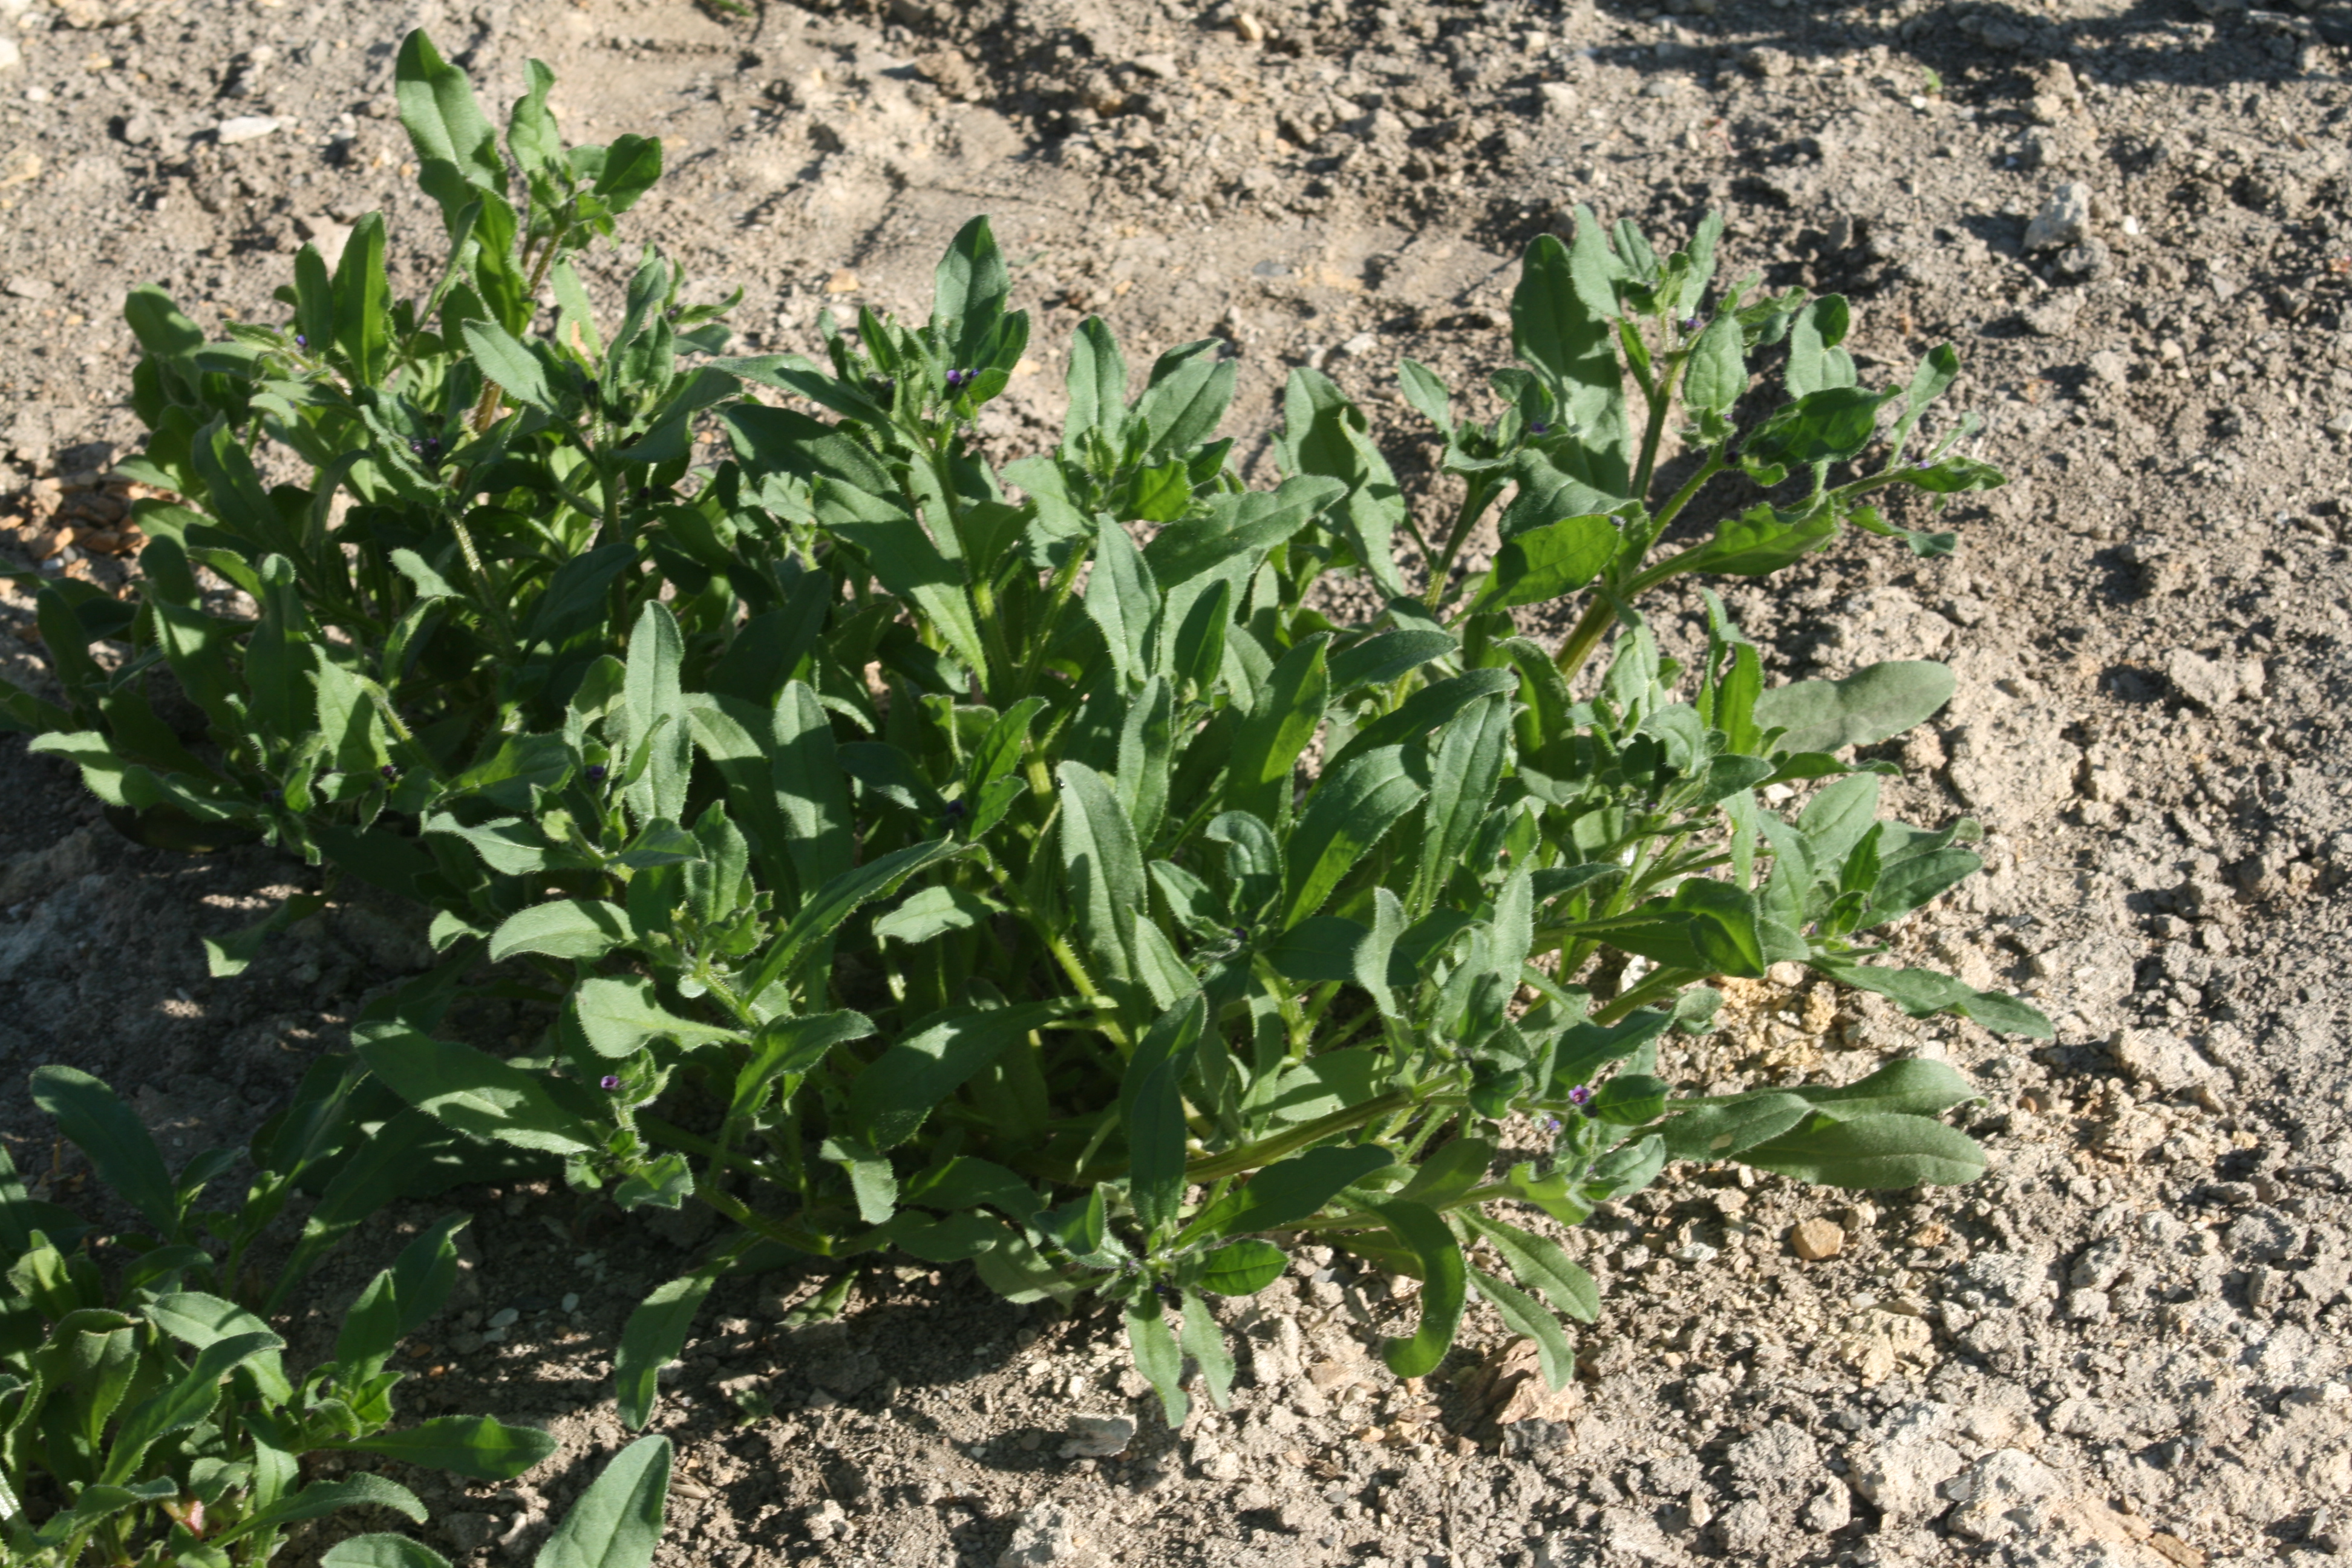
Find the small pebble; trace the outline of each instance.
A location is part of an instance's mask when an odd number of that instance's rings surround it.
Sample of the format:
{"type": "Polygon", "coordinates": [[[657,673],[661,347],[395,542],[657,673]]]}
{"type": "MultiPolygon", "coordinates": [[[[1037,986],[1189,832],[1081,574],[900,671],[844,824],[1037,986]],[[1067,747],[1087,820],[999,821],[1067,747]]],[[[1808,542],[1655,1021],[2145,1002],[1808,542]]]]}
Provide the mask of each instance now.
{"type": "Polygon", "coordinates": [[[261,139],[273,133],[280,128],[280,122],[275,119],[264,116],[237,116],[220,121],[215,130],[216,141],[223,145],[232,145],[261,139]]]}
{"type": "Polygon", "coordinates": [[[501,1329],[510,1326],[518,1321],[520,1314],[513,1306],[498,1310],[488,1321],[488,1326],[492,1329],[501,1329]]]}
{"type": "Polygon", "coordinates": [[[568,1292],[562,1298],[561,1308],[563,1312],[570,1313],[577,1310],[581,1301],[581,1296],[576,1292],[568,1292]]]}
{"type": "Polygon", "coordinates": [[[1843,1248],[1845,1237],[1843,1228],[1832,1220],[1817,1217],[1801,1222],[1791,1228],[1789,1234],[1790,1243],[1797,1257],[1807,1261],[1824,1260],[1837,1256],[1843,1248]]]}

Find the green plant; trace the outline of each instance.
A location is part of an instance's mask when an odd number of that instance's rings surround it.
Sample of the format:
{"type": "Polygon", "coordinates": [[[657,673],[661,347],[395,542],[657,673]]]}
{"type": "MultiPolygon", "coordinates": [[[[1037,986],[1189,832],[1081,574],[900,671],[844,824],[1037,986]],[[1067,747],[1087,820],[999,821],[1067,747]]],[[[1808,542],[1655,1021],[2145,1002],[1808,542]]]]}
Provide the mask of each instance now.
{"type": "Polygon", "coordinates": [[[1958,369],[1944,349],[1895,393],[1856,386],[1843,301],[1726,296],[1701,318],[1715,230],[1670,258],[1585,222],[1575,250],[1538,240],[1514,303],[1520,365],[1496,377],[1501,417],[1469,426],[1427,371],[1404,372],[1469,492],[1412,593],[1391,543],[1413,524],[1361,417],[1324,377],[1293,377],[1274,491],[1246,490],[1212,436],[1233,381],[1210,342],[1171,351],[1130,405],[1116,345],[1099,321],[1080,330],[1062,448],[992,474],[963,434],[1027,342],[985,224],[968,227],[942,264],[931,321],[828,331],[830,366],[788,358],[725,367],[817,403],[840,422],[746,402],[720,408],[740,465],[729,483],[768,510],[805,605],[702,665],[661,604],[643,608],[626,649],[553,737],[536,812],[456,793],[426,829],[474,844],[488,867],[530,880],[593,870],[604,889],[524,906],[485,932],[491,958],[541,957],[570,996],[538,1073],[390,1023],[361,1032],[362,1058],[404,1097],[483,1137],[541,1141],[625,1205],[705,1201],[744,1227],[635,1315],[616,1358],[625,1413],[636,1421],[715,1276],[781,1247],[836,1255],[891,1245],[933,1261],[964,1260],[1016,1300],[1094,1289],[1121,1304],[1139,1360],[1177,1415],[1187,1354],[1217,1396],[1230,1370],[1202,1295],[1262,1289],[1297,1237],[1333,1241],[1424,1280],[1422,1325],[1388,1352],[1403,1375],[1437,1364],[1473,1288],[1539,1343],[1557,1379],[1570,1359],[1556,1314],[1591,1316],[1591,1285],[1557,1247],[1495,1212],[1525,1204],[1570,1224],[1679,1159],[1730,1159],[1830,1184],[1897,1186],[1973,1176],[1978,1151],[1934,1116],[1973,1094],[1947,1067],[1902,1061],[1853,1086],[1677,1098],[1654,1070],[1662,1036],[1706,1027],[1717,998],[1702,982],[1793,961],[1927,1012],[2046,1034],[2032,1008],[1927,972],[1871,964],[1869,936],[1975,868],[1964,822],[1930,833],[1877,818],[1878,765],[1839,759],[1927,718],[1951,692],[1943,667],[1905,662],[1766,691],[1759,656],[1713,603],[1710,647],[1687,700],[1632,605],[1682,574],[1765,575],[1853,524],[1939,553],[1951,539],[1895,528],[1869,499],[1896,485],[1944,495],[1999,481],[1952,445],[1906,459],[1918,421],[1958,369]],[[1661,556],[1665,531],[1717,475],[1794,494],[1754,504],[1661,556]],[[1785,334],[1790,401],[1738,433],[1748,353],[1785,334]],[[1370,574],[1391,595],[1372,622],[1339,628],[1311,606],[1323,574],[1370,574]],[[1590,606],[1557,651],[1522,637],[1507,611],[1591,587],[1590,606]],[[1500,1123],[1527,1113],[1559,1129],[1548,1152],[1496,1173],[1500,1123]],[[1645,502],[1675,408],[1689,419],[1681,479],[1654,510],[1645,502]],[[1495,564],[1459,579],[1446,570],[1486,512],[1504,501],[1495,564]],[[1596,693],[1579,701],[1568,683],[1612,626],[1615,652],[1596,693]],[[1882,462],[1833,485],[1832,469],[1873,447],[1888,403],[1899,405],[1882,462]],[[1766,810],[1759,789],[1818,784],[1793,818],[1766,810]],[[1473,1270],[1465,1243],[1491,1247],[1499,1272],[1473,1270]]]}
{"type": "Polygon", "coordinates": [[[236,1163],[236,1150],[206,1151],[173,1174],[138,1119],[97,1079],[53,1066],[32,1075],[32,1096],[145,1228],[103,1232],[69,1210],[31,1197],[0,1150],[0,1256],[8,1269],[0,1297],[0,1541],[22,1568],[71,1568],[78,1563],[219,1565],[267,1563],[289,1525],[356,1505],[395,1509],[421,1521],[424,1508],[404,1486],[363,1470],[335,1480],[303,1480],[303,1460],[331,1453],[386,1457],[488,1480],[510,1479],[554,1451],[547,1433],[478,1416],[444,1416],[394,1429],[391,1393],[403,1375],[385,1367],[401,1340],[441,1308],[456,1279],[457,1215],[428,1228],[361,1292],[343,1321],[331,1359],[298,1379],[284,1365],[284,1342],[262,1317],[345,1232],[398,1189],[387,1170],[413,1152],[397,1131],[371,1148],[349,1120],[351,1079],[338,1071],[313,1072],[290,1109],[264,1128],[248,1151],[257,1176],[236,1211],[196,1211],[204,1189],[236,1163]],[[252,1264],[253,1247],[297,1184],[319,1176],[320,1198],[273,1288],[252,1264]]]}
{"type": "MultiPolygon", "coordinates": [[[[663,1531],[672,1454],[668,1439],[656,1436],[638,1439],[619,1452],[580,1497],[533,1558],[534,1568],[648,1568],[663,1531]]],[[[402,1535],[373,1533],[349,1538],[331,1546],[320,1559],[320,1568],[450,1568],[443,1555],[402,1535]]]]}
{"type": "Polygon", "coordinates": [[[333,271],[310,246],[296,256],[284,327],[231,324],[229,342],[212,342],[155,287],[133,291],[125,312],[142,351],[131,398],[150,439],[123,469],[179,497],[138,503],[143,582],[137,608],[69,580],[39,588],[39,623],[68,702],[63,710],[11,689],[0,710],[40,749],[72,758],[122,826],[147,841],[194,847],[264,837],[366,877],[374,870],[359,838],[382,812],[414,813],[438,780],[495,757],[508,731],[550,724],[637,604],[692,570],[645,571],[696,526],[672,486],[688,469],[692,415],[737,385],[730,376],[681,367],[679,355],[723,347],[722,306],[684,305],[682,271],[647,249],[606,342],[572,260],[659,179],[660,142],[625,135],[607,146],[564,146],[546,102],[554,78],[536,61],[506,129],[507,161],[466,79],[419,31],[406,39],[395,68],[399,110],[449,237],[446,265],[421,297],[394,297],[381,216],[362,217],[333,271]],[[308,485],[265,486],[256,458],[266,446],[294,454],[312,470],[308,485]],[[542,288],[557,300],[551,331],[534,335],[542,288]],[[166,723],[172,687],[201,719],[166,723]],[[130,647],[120,660],[91,652],[110,639],[130,647]]]}
{"type": "MultiPolygon", "coordinates": [[[[1660,1042],[1709,1026],[1716,975],[1756,977],[1780,961],[2014,1034],[2049,1032],[2031,1007],[1930,972],[1883,964],[1877,933],[1975,868],[1966,821],[1932,831],[1879,819],[1879,763],[1850,757],[1930,716],[1952,691],[1942,666],[1904,661],[1768,690],[1760,657],[1709,595],[1707,650],[1693,669],[1663,656],[1639,605],[1681,576],[1765,576],[1854,527],[1940,554],[1954,542],[1884,516],[1882,492],[1985,489],[2000,476],[1958,451],[1966,420],[1922,457],[1910,449],[1958,363],[1938,348],[1901,389],[1859,385],[1843,300],[1714,288],[1715,221],[1671,255],[1580,213],[1572,246],[1544,236],[1528,249],[1493,419],[1465,420],[1437,377],[1408,361],[1402,391],[1435,428],[1465,500],[1442,527],[1414,518],[1362,415],[1319,373],[1292,375],[1272,489],[1250,489],[1217,435],[1234,376],[1214,341],[1162,354],[1138,394],[1103,322],[1078,330],[1063,442],[996,471],[970,437],[974,412],[1004,389],[1029,337],[984,220],[949,247],[928,322],[824,321],[825,363],[789,354],[608,375],[634,402],[555,396],[586,310],[559,313],[553,342],[444,297],[445,409],[520,399],[494,462],[460,464],[390,563],[459,635],[422,690],[417,643],[326,636],[292,560],[258,534],[220,556],[265,589],[260,619],[182,640],[166,536],[131,659],[73,689],[111,738],[18,703],[103,791],[237,816],[432,909],[443,971],[353,1031],[373,1080],[451,1131],[517,1150],[627,1207],[706,1203],[736,1226],[635,1315],[615,1357],[624,1415],[636,1424],[717,1276],[797,1252],[962,1260],[1013,1298],[1107,1296],[1174,1415],[1187,1355],[1219,1398],[1231,1368],[1203,1298],[1262,1289],[1300,1238],[1331,1241],[1423,1279],[1421,1324],[1388,1347],[1401,1374],[1437,1364],[1473,1289],[1538,1342],[1555,1381],[1595,1291],[1558,1246],[1505,1217],[1528,1208],[1570,1225],[1678,1160],[1733,1159],[1813,1182],[1880,1187],[1968,1179],[1981,1156],[1937,1116],[1973,1092],[1939,1064],[1897,1061],[1856,1085],[1682,1096],[1658,1074],[1660,1042]],[[125,672],[160,657],[204,695],[225,755],[298,758],[281,801],[231,767],[201,780],[121,749],[143,722],[125,672]],[[533,1055],[504,1059],[436,1036],[433,1011],[480,961],[528,960],[556,1020],[533,1055]],[[547,574],[475,572],[488,512],[551,565],[564,540],[595,548],[547,574]],[[525,647],[494,630],[531,584],[566,635],[525,647]],[[1352,626],[1328,617],[1327,578],[1367,578],[1381,608],[1352,626]],[[1512,613],[1585,596],[1558,647],[1525,636],[1512,613]],[[1751,409],[1751,359],[1783,344],[1785,401],[1751,409]],[[1523,1118],[1547,1130],[1543,1149],[1506,1161],[1504,1129],[1523,1118]],[[1501,545],[1484,570],[1455,567],[1490,513],[1501,545]],[[731,455],[691,467],[697,419],[725,434],[731,455]],[[330,756],[352,795],[299,793],[330,756]],[[370,780],[399,746],[396,788],[370,780]]],[[[471,145],[463,82],[413,39],[400,75],[418,146],[471,145]]],[[[387,451],[362,419],[359,459],[310,446],[320,481],[284,504],[318,512],[387,451]]],[[[218,400],[261,396],[262,363],[184,350],[218,400]]],[[[363,375],[324,400],[368,404],[363,375]]]]}

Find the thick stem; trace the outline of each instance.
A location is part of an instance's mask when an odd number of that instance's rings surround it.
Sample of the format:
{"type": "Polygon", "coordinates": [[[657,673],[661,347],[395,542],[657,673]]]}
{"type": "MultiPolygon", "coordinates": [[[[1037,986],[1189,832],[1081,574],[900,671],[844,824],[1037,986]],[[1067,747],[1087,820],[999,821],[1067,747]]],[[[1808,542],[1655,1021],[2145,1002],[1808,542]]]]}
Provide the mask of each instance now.
{"type": "Polygon", "coordinates": [[[1253,1171],[1299,1149],[1306,1148],[1331,1135],[1359,1128],[1412,1103],[1411,1091],[1399,1089],[1260,1142],[1189,1164],[1186,1173],[1187,1183],[1202,1183],[1253,1171]]]}
{"type": "Polygon", "coordinates": [[[1474,476],[1469,481],[1462,507],[1437,559],[1431,564],[1429,583],[1424,592],[1424,604],[1433,610],[1443,602],[1450,574],[1451,565],[1498,487],[1474,476]]]}

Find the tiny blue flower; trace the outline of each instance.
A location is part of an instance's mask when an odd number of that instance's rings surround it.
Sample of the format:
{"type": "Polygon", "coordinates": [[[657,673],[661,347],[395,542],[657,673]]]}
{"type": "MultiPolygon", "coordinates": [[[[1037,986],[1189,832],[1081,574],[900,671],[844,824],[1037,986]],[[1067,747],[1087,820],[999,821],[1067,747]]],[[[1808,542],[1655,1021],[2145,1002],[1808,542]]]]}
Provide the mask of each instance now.
{"type": "Polygon", "coordinates": [[[285,800],[285,791],[281,788],[274,787],[265,790],[263,798],[268,805],[274,806],[282,805],[285,800]]]}
{"type": "Polygon", "coordinates": [[[1700,328],[1702,323],[1700,318],[1696,316],[1691,316],[1684,319],[1681,324],[1683,331],[1687,333],[1696,332],[1700,328]]]}
{"type": "Polygon", "coordinates": [[[294,340],[299,349],[307,350],[308,346],[307,335],[297,333],[294,340]]]}
{"type": "Polygon", "coordinates": [[[1534,422],[1529,425],[1528,429],[1531,434],[1538,436],[1548,434],[1550,428],[1549,424],[1541,422],[1534,422]]]}
{"type": "Polygon", "coordinates": [[[1561,1122],[1556,1118],[1547,1116],[1541,1119],[1540,1125],[1543,1131],[1549,1133],[1557,1133],[1561,1128],[1561,1122]]]}
{"type": "Polygon", "coordinates": [[[585,776],[591,784],[600,784],[604,782],[608,774],[607,765],[601,763],[592,763],[585,769],[585,776]]]}

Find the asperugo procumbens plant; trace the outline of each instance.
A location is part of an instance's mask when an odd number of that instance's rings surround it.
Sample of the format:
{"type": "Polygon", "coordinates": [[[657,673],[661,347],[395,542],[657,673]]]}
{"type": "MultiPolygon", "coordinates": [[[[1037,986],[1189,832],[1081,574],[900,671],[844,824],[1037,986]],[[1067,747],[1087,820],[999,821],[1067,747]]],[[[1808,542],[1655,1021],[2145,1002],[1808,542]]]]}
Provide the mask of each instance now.
{"type": "Polygon", "coordinates": [[[211,510],[162,524],[137,619],[57,590],[44,606],[50,644],[128,632],[131,654],[79,678],[76,714],[16,710],[125,806],[266,828],[432,909],[443,969],[353,1031],[359,1061],[436,1125],[534,1159],[627,1207],[702,1202],[735,1223],[635,1315],[615,1356],[624,1415],[640,1424],[699,1303],[722,1272],[889,1247],[974,1269],[1013,1299],[1108,1297],[1173,1415],[1189,1356],[1216,1399],[1232,1372],[1205,1298],[1260,1290],[1300,1242],[1335,1243],[1422,1279],[1419,1325],[1387,1348],[1401,1374],[1435,1366],[1475,1290],[1569,1375],[1568,1319],[1598,1310],[1591,1279],[1513,1214],[1574,1222],[1678,1160],[1736,1160],[1816,1183],[1889,1187],[1969,1179],[1981,1157],[1937,1115],[1972,1093],[1948,1067],[1904,1060],[1853,1085],[1680,1096],[1656,1072],[1661,1039],[1709,1026],[1715,975],[1755,977],[1779,961],[2012,1034],[2048,1034],[2032,1008],[1883,958],[1885,928],[1975,868],[1966,821],[1930,832],[1878,817],[1881,763],[1852,760],[1941,706],[1949,672],[1915,662],[1766,689],[1759,656],[1709,596],[1710,641],[1695,669],[1661,656],[1641,605],[1675,578],[1766,575],[1855,526],[1937,554],[1952,543],[1881,516],[1879,492],[1979,490],[2000,476],[1920,426],[1958,371],[1948,347],[1890,391],[1858,385],[1843,300],[1714,288],[1715,221],[1664,258],[1626,225],[1529,247],[1493,420],[1473,423],[1426,369],[1402,370],[1466,495],[1451,519],[1413,518],[1360,413],[1319,373],[1293,374],[1271,489],[1245,485],[1219,437],[1234,366],[1207,340],[1160,355],[1138,393],[1103,322],[1077,331],[1063,442],[997,470],[972,429],[1021,360],[1029,331],[984,220],[950,246],[928,322],[824,322],[824,353],[676,363],[672,270],[649,264],[615,344],[600,352],[561,255],[621,153],[541,165],[518,210],[462,80],[413,39],[400,67],[404,110],[461,234],[448,290],[413,310],[381,377],[256,346],[152,352],[142,383],[237,409],[185,450],[161,420],[152,468],[211,510]],[[438,1037],[435,1011],[463,983],[561,1004],[533,1054],[505,1059],[438,1037]],[[504,277],[546,271],[560,304],[551,331],[485,281],[480,206],[516,211],[504,277]],[[203,757],[164,730],[139,689],[163,663],[214,719],[203,757]],[[311,459],[314,485],[238,502],[242,454],[268,438],[311,459]],[[196,606],[186,562],[253,584],[247,620],[196,606]],[[1559,647],[1524,636],[1511,612],[1584,596],[1559,647]],[[1336,625],[1326,576],[1367,578],[1380,613],[1336,625]],[[1539,1157],[1504,1161],[1500,1129],[1518,1118],[1549,1132],[1539,1157]],[[1772,350],[1787,397],[1758,416],[1750,361],[1772,350]],[[1455,568],[1490,513],[1503,542],[1486,571],[1455,568]],[[445,446],[429,471],[406,450],[425,406],[445,446]],[[693,467],[699,418],[729,443],[693,467]],[[314,589],[295,547],[323,533],[314,589]]]}
{"type": "Polygon", "coordinates": [[[484,931],[492,959],[535,955],[570,994],[541,1059],[510,1063],[398,1025],[362,1030],[359,1054],[387,1084],[457,1128],[558,1151],[575,1181],[632,1205],[703,1201],[740,1226],[635,1314],[615,1359],[625,1415],[639,1422],[713,1279],[793,1250],[838,1256],[889,1246],[934,1262],[963,1261],[1015,1300],[1095,1291],[1119,1303],[1138,1361],[1179,1417],[1187,1357],[1220,1399],[1232,1369],[1204,1297],[1262,1289],[1300,1240],[1337,1243],[1423,1280],[1419,1326],[1387,1347],[1402,1375],[1436,1366],[1474,1290],[1539,1345],[1555,1382],[1571,1369],[1562,1317],[1591,1318],[1594,1287],[1557,1245],[1506,1217],[1522,1205],[1571,1224],[1679,1160],[1735,1160],[1821,1184],[1896,1187],[1972,1177],[1979,1152],[1936,1116],[1972,1093],[1945,1065],[1903,1060],[1853,1085],[1680,1097],[1654,1070],[1668,1029],[1704,1030],[1719,998],[1704,982],[1793,961],[1926,1013],[2046,1035],[2032,1009],[1935,973],[1874,963],[1875,933],[1975,868],[1967,822],[1929,832],[1878,818],[1879,765],[1841,760],[1932,714],[1952,689],[1942,666],[1903,663],[1765,690],[1759,656],[1712,601],[1709,650],[1693,672],[1660,657],[1636,601],[1677,575],[1769,574],[1852,524],[1894,534],[1869,498],[1898,485],[1938,495],[1999,482],[1953,444],[1909,456],[1919,421],[1957,372],[1947,349],[1893,393],[1856,385],[1843,301],[1708,294],[1715,225],[1670,258],[1584,221],[1573,250],[1545,237],[1529,249],[1495,422],[1465,424],[1427,371],[1404,371],[1469,495],[1405,581],[1396,536],[1415,527],[1360,414],[1318,374],[1293,376],[1272,490],[1247,489],[1214,434],[1234,382],[1213,342],[1171,350],[1131,402],[1119,351],[1099,321],[1078,331],[1062,446],[994,472],[971,439],[973,411],[1002,388],[1028,335],[984,222],[957,237],[922,328],[868,316],[826,333],[828,359],[728,363],[833,416],[741,401],[718,410],[735,449],[734,491],[768,521],[739,531],[730,582],[767,563],[792,602],[750,615],[731,648],[700,652],[659,602],[540,748],[533,796],[452,792],[425,833],[474,845],[488,869],[557,891],[484,931]],[[1682,548],[1662,541],[1691,502],[1731,474],[1767,496],[1682,548]],[[1312,606],[1324,574],[1364,573],[1388,595],[1376,618],[1340,627],[1312,606]],[[1785,338],[1789,402],[1737,425],[1754,350],[1785,338]],[[1521,637],[1508,611],[1585,591],[1591,607],[1558,649],[1521,637]],[[1448,569],[1479,519],[1498,506],[1504,545],[1488,571],[1448,569]],[[1500,1124],[1520,1115],[1555,1131],[1543,1155],[1499,1167],[1500,1124]],[[1687,453],[1664,497],[1656,459],[1678,410],[1687,453]],[[1613,628],[1611,663],[1589,699],[1570,684],[1613,628]],[[1792,816],[1761,804],[1775,783],[1811,786],[1792,816]]]}
{"type": "Polygon", "coordinates": [[[137,1117],[95,1078],[57,1066],[32,1074],[32,1096],[141,1226],[115,1230],[29,1194],[4,1150],[0,1159],[0,1528],[6,1562],[23,1568],[72,1568],[80,1563],[214,1568],[268,1563],[291,1525],[358,1505],[393,1509],[422,1521],[425,1510],[406,1487],[362,1468],[334,1479],[304,1479],[305,1458],[384,1457],[483,1480],[509,1480],[555,1451],[548,1433],[481,1416],[445,1415],[394,1428],[391,1394],[404,1374],[385,1369],[400,1341],[440,1310],[455,1283],[461,1214],[427,1228],[362,1289],[341,1321],[331,1359],[302,1373],[287,1367],[284,1342],[266,1321],[328,1248],[400,1189],[416,1155],[410,1133],[367,1138],[359,1073],[325,1061],[246,1150],[255,1173],[242,1204],[228,1211],[197,1210],[202,1192],[237,1163],[238,1150],[211,1149],[173,1173],[137,1117]],[[299,1187],[317,1194],[298,1242],[273,1277],[256,1268],[257,1244],[299,1187]]]}
{"type": "MultiPolygon", "coordinates": [[[[500,145],[466,81],[419,31],[407,37],[395,67],[399,110],[447,232],[446,257],[423,294],[401,298],[391,284],[383,217],[362,217],[333,269],[311,246],[296,255],[284,326],[231,324],[228,342],[211,342],[155,287],[133,291],[125,312],[142,350],[131,399],[151,437],[124,471],[180,498],[138,503],[143,589],[136,607],[69,580],[42,586],[37,615],[68,706],[9,689],[0,709],[42,749],[73,759],[123,826],[147,841],[195,847],[263,836],[377,880],[402,877],[369,828],[383,812],[413,817],[455,776],[491,783],[507,734],[551,725],[639,602],[696,576],[691,542],[724,521],[676,487],[689,465],[688,422],[737,382],[679,359],[724,345],[723,307],[682,305],[680,269],[648,250],[628,284],[621,320],[600,326],[573,259],[659,178],[660,143],[631,135],[605,146],[565,146],[546,101],[554,78],[535,61],[500,145]],[[308,483],[266,485],[267,447],[308,465],[308,483]]],[[[742,583],[705,600],[687,590],[675,612],[690,627],[763,592],[742,583]]]]}

